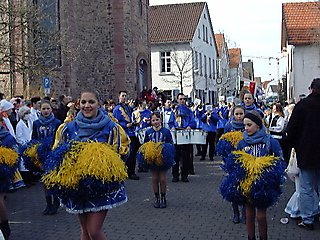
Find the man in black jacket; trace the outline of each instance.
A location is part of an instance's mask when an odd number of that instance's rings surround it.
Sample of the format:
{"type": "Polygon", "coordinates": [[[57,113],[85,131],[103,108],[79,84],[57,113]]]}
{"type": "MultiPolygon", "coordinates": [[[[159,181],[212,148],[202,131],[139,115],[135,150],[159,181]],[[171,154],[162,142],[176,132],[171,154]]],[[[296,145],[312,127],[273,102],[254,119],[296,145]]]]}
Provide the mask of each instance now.
{"type": "Polygon", "coordinates": [[[319,194],[320,186],[320,147],[319,143],[320,129],[320,78],[314,78],[309,89],[311,92],[308,96],[297,103],[290,118],[287,129],[288,139],[292,147],[296,150],[297,162],[301,172],[299,176],[300,180],[300,188],[299,209],[301,213],[302,221],[297,225],[308,230],[313,230],[314,216],[314,190],[319,194]]]}
{"type": "Polygon", "coordinates": [[[56,112],[55,117],[61,121],[63,123],[66,117],[69,110],[69,107],[67,105],[69,101],[69,99],[64,95],[60,95],[58,101],[59,99],[58,108],[56,112]]]}

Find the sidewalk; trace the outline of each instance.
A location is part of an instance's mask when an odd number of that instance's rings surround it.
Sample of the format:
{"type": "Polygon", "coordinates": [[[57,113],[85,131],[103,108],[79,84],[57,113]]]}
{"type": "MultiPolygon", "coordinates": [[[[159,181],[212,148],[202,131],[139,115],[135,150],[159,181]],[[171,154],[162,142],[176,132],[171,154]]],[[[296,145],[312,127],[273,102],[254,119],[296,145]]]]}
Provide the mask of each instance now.
{"type": "MultiPolygon", "coordinates": [[[[127,180],[126,185],[128,197],[127,203],[108,212],[104,227],[108,240],[151,240],[155,239],[164,240],[185,240],[202,239],[243,240],[247,239],[246,232],[244,224],[232,224],[232,215],[231,204],[223,200],[219,192],[219,186],[223,173],[219,166],[220,162],[199,161],[199,157],[195,157],[195,176],[189,176],[190,183],[172,183],[170,171],[168,174],[168,190],[167,195],[168,207],[164,209],[156,209],[152,207],[153,197],[150,173],[139,173],[140,181],[127,180]]],[[[8,212],[12,234],[10,240],[73,240],[80,239],[79,235],[80,231],[77,216],[68,214],[61,208],[56,216],[43,216],[42,211],[45,207],[45,200],[42,184],[38,183],[30,188],[25,188],[7,195],[8,212]]],[[[314,231],[309,231],[296,227],[296,221],[289,219],[289,224],[281,224],[280,219],[287,216],[283,210],[294,189],[293,183],[289,179],[285,185],[284,191],[278,204],[267,211],[269,239],[289,240],[296,239],[313,240],[320,239],[320,224],[316,223],[314,231]]]]}

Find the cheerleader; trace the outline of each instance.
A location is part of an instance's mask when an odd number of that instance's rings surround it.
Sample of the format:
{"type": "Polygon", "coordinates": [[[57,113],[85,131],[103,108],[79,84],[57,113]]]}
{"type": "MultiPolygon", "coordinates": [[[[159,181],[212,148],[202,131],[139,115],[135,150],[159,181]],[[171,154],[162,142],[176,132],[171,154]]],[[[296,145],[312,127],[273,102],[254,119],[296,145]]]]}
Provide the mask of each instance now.
{"type": "Polygon", "coordinates": [[[249,240],[255,239],[255,219],[257,216],[260,239],[267,240],[267,230],[266,209],[274,204],[282,192],[280,187],[284,180],[284,172],[286,164],[283,160],[282,151],[278,141],[272,138],[266,131],[265,127],[263,126],[261,117],[258,112],[246,112],[244,119],[245,131],[243,134],[243,139],[237,144],[237,151],[232,152],[226,160],[223,168],[229,174],[222,183],[220,189],[224,198],[230,201],[246,205],[246,226],[249,240]]]}
{"type": "Polygon", "coordinates": [[[125,191],[123,182],[127,177],[126,167],[120,156],[128,153],[129,139],[122,128],[111,120],[100,108],[99,95],[95,92],[89,90],[82,93],[80,99],[80,111],[74,120],[65,124],[62,130],[57,132],[58,146],[54,148],[45,167],[46,173],[43,178],[44,183],[48,188],[57,193],[66,211],[72,214],[76,214],[79,220],[81,229],[81,239],[96,239],[101,240],[106,239],[102,229],[105,218],[109,209],[119,206],[127,201],[127,197],[125,191]]]}
{"type": "Polygon", "coordinates": [[[9,190],[11,182],[10,180],[13,176],[15,171],[14,169],[17,164],[18,160],[18,155],[14,149],[18,146],[15,139],[9,132],[2,124],[4,119],[0,116],[0,147],[1,151],[0,170],[1,177],[0,178],[0,228],[5,240],[9,239],[9,236],[11,232],[8,221],[7,212],[4,199],[4,194],[9,190]]]}
{"type": "MultiPolygon", "coordinates": [[[[53,143],[55,133],[62,122],[53,116],[51,104],[48,100],[42,100],[40,103],[40,114],[38,119],[33,122],[32,139],[43,143],[48,141],[53,143]]],[[[45,196],[47,205],[46,206],[42,213],[45,215],[52,215],[56,214],[60,204],[59,199],[55,196],[53,196],[50,192],[45,189],[45,196]]],[[[49,154],[50,148],[47,149],[49,154]]],[[[42,159],[43,162],[46,159],[42,159]]]]}
{"type": "MultiPolygon", "coordinates": [[[[225,126],[224,130],[224,134],[225,133],[231,132],[230,136],[231,138],[231,134],[236,135],[232,132],[238,131],[236,132],[243,132],[244,130],[244,125],[243,120],[245,112],[245,110],[243,106],[239,105],[235,106],[232,110],[232,114],[230,119],[225,126]]],[[[236,224],[240,223],[240,216],[239,205],[233,201],[232,205],[233,213],[233,223],[236,224]]],[[[245,205],[242,206],[241,217],[241,221],[244,225],[246,222],[246,212],[245,205]]],[[[217,143],[217,147],[219,150],[220,146],[222,140],[227,140],[227,134],[223,135],[222,134],[222,139],[217,143]]],[[[229,151],[225,154],[230,154],[231,152],[229,151]]],[[[232,150],[236,150],[233,147],[232,150]]]]}
{"type": "Polygon", "coordinates": [[[166,208],[167,204],[166,200],[167,182],[166,175],[168,170],[175,164],[174,159],[174,148],[172,136],[170,130],[166,128],[162,127],[161,122],[162,124],[161,112],[154,112],[151,116],[151,122],[152,128],[148,129],[145,135],[144,144],[140,148],[137,155],[138,161],[142,164],[146,165],[151,170],[152,176],[152,185],[155,197],[154,206],[156,208],[166,208]],[[147,155],[149,151],[150,155],[147,155]],[[161,194],[160,196],[159,191],[161,194]]]}

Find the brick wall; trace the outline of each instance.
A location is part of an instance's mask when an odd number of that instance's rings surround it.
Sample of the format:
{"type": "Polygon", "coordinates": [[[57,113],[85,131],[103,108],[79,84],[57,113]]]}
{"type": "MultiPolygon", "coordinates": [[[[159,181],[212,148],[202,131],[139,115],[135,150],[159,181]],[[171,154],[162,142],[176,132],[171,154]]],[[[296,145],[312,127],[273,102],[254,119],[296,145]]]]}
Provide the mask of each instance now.
{"type": "Polygon", "coordinates": [[[78,97],[82,89],[90,89],[97,90],[101,95],[103,99],[114,98],[116,101],[118,90],[126,89],[131,97],[136,97],[137,93],[137,85],[139,61],[143,59],[147,62],[146,77],[148,86],[151,86],[150,71],[150,47],[148,39],[147,15],[147,10],[149,3],[147,0],[142,0],[142,15],[139,1],[97,0],[93,1],[89,0],[78,1],[74,0],[60,1],[60,14],[62,45],[62,65],[60,76],[55,79],[54,84],[54,91],[56,95],[63,93],[78,97]]]}

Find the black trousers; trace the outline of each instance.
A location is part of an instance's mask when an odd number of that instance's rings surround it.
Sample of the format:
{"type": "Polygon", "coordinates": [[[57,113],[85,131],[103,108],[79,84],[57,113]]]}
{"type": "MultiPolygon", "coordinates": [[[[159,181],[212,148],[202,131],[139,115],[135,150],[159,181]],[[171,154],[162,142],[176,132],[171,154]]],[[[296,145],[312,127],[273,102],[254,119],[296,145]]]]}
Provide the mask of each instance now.
{"type": "Polygon", "coordinates": [[[193,145],[191,144],[187,144],[183,145],[175,145],[176,153],[175,159],[176,163],[173,167],[172,170],[172,176],[175,177],[179,177],[179,170],[181,167],[181,176],[184,177],[188,177],[192,164],[191,152],[192,150],[193,145]]]}
{"type": "Polygon", "coordinates": [[[215,147],[216,143],[215,142],[216,136],[216,132],[208,132],[206,139],[206,144],[202,146],[201,158],[204,159],[207,153],[208,145],[209,147],[209,157],[212,161],[215,154],[215,147]]]}
{"type": "Polygon", "coordinates": [[[139,139],[135,136],[130,136],[131,143],[130,144],[130,151],[129,156],[126,160],[126,165],[128,169],[127,170],[128,175],[131,176],[133,174],[135,174],[136,162],[136,155],[140,145],[139,139]]]}

